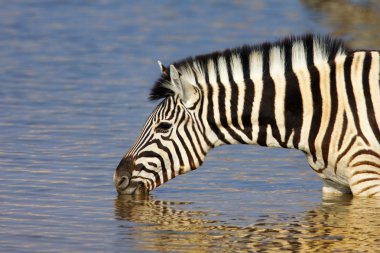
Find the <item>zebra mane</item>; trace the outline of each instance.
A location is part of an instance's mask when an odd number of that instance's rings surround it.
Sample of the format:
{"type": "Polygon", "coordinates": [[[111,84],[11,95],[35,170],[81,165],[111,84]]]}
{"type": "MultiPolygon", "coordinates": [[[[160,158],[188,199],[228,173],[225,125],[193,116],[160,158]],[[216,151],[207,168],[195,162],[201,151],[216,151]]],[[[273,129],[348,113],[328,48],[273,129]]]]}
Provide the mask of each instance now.
{"type": "MultiPolygon", "coordinates": [[[[228,65],[231,60],[240,59],[244,76],[249,76],[249,57],[253,52],[262,56],[263,66],[262,70],[263,72],[262,76],[269,76],[269,56],[271,49],[277,48],[285,54],[284,59],[280,59],[278,64],[285,66],[285,71],[291,69],[292,64],[298,60],[292,57],[292,50],[299,50],[298,55],[302,54],[300,58],[306,59],[306,66],[303,62],[300,67],[312,67],[318,62],[328,62],[340,55],[347,55],[351,50],[346,47],[342,40],[332,38],[328,36],[322,36],[310,34],[299,36],[293,36],[274,42],[267,42],[256,45],[246,45],[231,49],[226,49],[222,51],[216,51],[212,53],[186,58],[173,63],[176,69],[182,74],[184,78],[194,85],[196,85],[197,76],[202,75],[203,79],[208,71],[208,65],[210,61],[216,62],[219,58],[224,57],[228,65]]],[[[160,77],[155,83],[150,94],[150,100],[158,100],[175,94],[174,90],[170,89],[170,77],[168,69],[160,65],[162,73],[160,77]]]]}

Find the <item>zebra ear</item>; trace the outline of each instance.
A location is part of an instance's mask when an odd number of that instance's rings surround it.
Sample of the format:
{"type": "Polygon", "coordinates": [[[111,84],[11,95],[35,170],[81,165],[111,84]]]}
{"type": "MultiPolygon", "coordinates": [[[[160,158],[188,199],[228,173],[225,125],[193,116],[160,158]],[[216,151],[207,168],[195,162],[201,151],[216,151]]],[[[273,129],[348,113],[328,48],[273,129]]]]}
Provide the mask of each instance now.
{"type": "Polygon", "coordinates": [[[199,93],[197,88],[193,85],[187,81],[182,78],[181,77],[181,73],[173,66],[175,65],[170,65],[170,77],[173,88],[172,90],[177,94],[178,94],[183,103],[188,107],[192,107],[194,104],[198,99],[198,95],[199,93]]]}
{"type": "Polygon", "coordinates": [[[158,60],[158,64],[160,68],[162,74],[168,75],[168,69],[163,65],[161,61],[158,60]]]}

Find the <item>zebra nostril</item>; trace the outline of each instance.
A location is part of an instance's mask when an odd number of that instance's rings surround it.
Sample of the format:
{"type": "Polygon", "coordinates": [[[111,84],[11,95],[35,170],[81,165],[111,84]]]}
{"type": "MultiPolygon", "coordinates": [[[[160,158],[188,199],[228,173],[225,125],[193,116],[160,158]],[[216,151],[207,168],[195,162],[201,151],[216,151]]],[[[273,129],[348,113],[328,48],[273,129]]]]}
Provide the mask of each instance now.
{"type": "Polygon", "coordinates": [[[128,157],[124,157],[120,162],[116,169],[114,173],[113,181],[116,188],[118,192],[121,192],[127,189],[130,185],[131,176],[131,172],[133,169],[133,161],[132,159],[128,157]]]}
{"type": "Polygon", "coordinates": [[[127,176],[124,176],[120,177],[120,178],[117,184],[117,189],[122,190],[126,189],[128,186],[130,182],[129,178],[127,176]]]}

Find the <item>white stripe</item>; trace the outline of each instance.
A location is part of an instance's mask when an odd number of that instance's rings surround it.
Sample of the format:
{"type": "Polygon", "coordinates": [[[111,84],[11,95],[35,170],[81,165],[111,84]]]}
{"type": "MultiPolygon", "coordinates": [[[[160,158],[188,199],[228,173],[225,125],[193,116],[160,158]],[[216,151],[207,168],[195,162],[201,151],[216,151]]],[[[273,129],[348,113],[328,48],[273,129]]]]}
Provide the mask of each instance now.
{"type": "Polygon", "coordinates": [[[314,39],[313,42],[313,57],[314,65],[317,66],[317,65],[326,63],[327,59],[326,48],[325,49],[324,45],[321,45],[319,40],[318,39],[314,39]]]}
{"type": "Polygon", "coordinates": [[[231,65],[233,78],[238,88],[238,101],[237,110],[238,110],[237,114],[239,115],[238,119],[238,123],[241,129],[244,129],[242,118],[244,106],[244,96],[246,87],[245,85],[243,71],[243,66],[242,68],[240,57],[236,56],[238,55],[233,55],[231,58],[231,65]]]}
{"type": "Polygon", "coordinates": [[[284,142],[285,140],[285,92],[286,88],[285,69],[285,59],[284,52],[280,47],[275,47],[270,50],[269,57],[270,70],[270,74],[274,82],[275,92],[275,96],[274,100],[275,106],[275,117],[276,121],[281,137],[281,141],[284,142]]]}
{"type": "Polygon", "coordinates": [[[365,52],[358,52],[353,54],[353,58],[351,68],[351,74],[350,76],[353,88],[353,91],[357,107],[360,127],[363,132],[366,136],[371,136],[370,139],[375,139],[376,138],[373,134],[372,128],[369,123],[367,111],[366,100],[367,100],[364,95],[363,84],[363,67],[365,56],[365,52]]]}
{"type": "Polygon", "coordinates": [[[257,51],[253,51],[250,55],[249,59],[250,71],[250,77],[254,84],[255,91],[253,103],[252,108],[252,140],[255,144],[257,141],[259,130],[259,124],[258,122],[259,112],[261,101],[263,89],[263,59],[262,53],[257,51]]]}
{"type": "MultiPolygon", "coordinates": [[[[317,135],[314,141],[316,149],[316,157],[322,157],[322,150],[317,147],[322,147],[322,142],[324,138],[330,119],[331,109],[331,104],[330,81],[330,71],[331,73],[330,65],[325,61],[319,61],[315,66],[319,72],[320,82],[319,84],[322,101],[321,107],[321,118],[320,127],[317,135]]],[[[323,167],[325,165],[319,165],[323,167]]],[[[309,162],[312,163],[311,159],[309,162]]]]}
{"type": "Polygon", "coordinates": [[[218,60],[218,65],[219,73],[221,84],[224,87],[225,91],[225,96],[224,100],[225,104],[223,105],[219,105],[220,107],[223,106],[225,107],[227,121],[229,126],[232,126],[231,111],[231,102],[230,104],[231,96],[231,84],[229,83],[229,79],[228,74],[227,65],[226,61],[224,57],[220,57],[218,60]]]}
{"type": "Polygon", "coordinates": [[[374,109],[374,114],[375,114],[377,126],[380,127],[380,78],[379,73],[380,75],[380,59],[379,54],[380,52],[371,52],[372,59],[370,72],[369,75],[369,83],[372,101],[374,109]]]}
{"type": "Polygon", "coordinates": [[[301,132],[299,147],[302,150],[309,152],[308,143],[308,139],[310,131],[312,115],[313,113],[313,102],[310,84],[310,74],[307,67],[306,52],[304,46],[302,42],[297,42],[293,44],[292,51],[292,66],[293,70],[297,77],[299,83],[302,100],[303,106],[303,122],[301,132]]]}
{"type": "Polygon", "coordinates": [[[344,64],[347,56],[338,56],[335,60],[336,70],[335,68],[336,83],[338,106],[336,115],[331,115],[331,117],[336,117],[335,125],[332,133],[332,137],[330,141],[330,146],[329,159],[336,159],[339,154],[338,149],[339,138],[342,131],[343,113],[346,112],[347,119],[348,121],[348,125],[346,130],[346,134],[343,141],[342,150],[346,148],[349,140],[351,140],[352,136],[351,126],[354,126],[353,122],[354,122],[353,114],[351,113],[351,109],[349,104],[347,95],[346,84],[344,74],[344,64]]]}

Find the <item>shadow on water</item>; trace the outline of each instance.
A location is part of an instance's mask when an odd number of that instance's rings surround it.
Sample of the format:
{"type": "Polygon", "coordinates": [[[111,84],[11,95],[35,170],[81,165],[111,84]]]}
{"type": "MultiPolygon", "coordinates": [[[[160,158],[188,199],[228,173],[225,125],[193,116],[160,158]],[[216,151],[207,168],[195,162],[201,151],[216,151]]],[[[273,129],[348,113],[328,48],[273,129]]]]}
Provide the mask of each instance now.
{"type": "Polygon", "coordinates": [[[380,49],[380,35],[379,31],[380,23],[380,2],[376,0],[359,1],[341,0],[330,1],[322,0],[299,0],[303,5],[316,13],[316,20],[331,30],[333,35],[340,37],[344,37],[350,44],[354,48],[380,49]]]}
{"type": "Polygon", "coordinates": [[[380,210],[380,202],[376,199],[368,199],[354,198],[350,196],[342,197],[324,197],[321,204],[305,212],[290,216],[285,214],[274,215],[265,215],[259,218],[252,224],[248,226],[238,226],[222,220],[220,214],[199,210],[191,210],[192,203],[186,202],[175,202],[156,200],[151,197],[118,196],[115,200],[115,216],[117,220],[127,222],[119,227],[118,236],[121,242],[126,239],[134,239],[139,242],[137,250],[146,251],[168,251],[173,250],[185,252],[204,251],[223,252],[252,251],[259,252],[268,250],[320,252],[326,250],[344,252],[354,250],[361,252],[373,250],[372,246],[379,243],[380,239],[378,234],[380,225],[380,220],[376,217],[380,210]]]}

